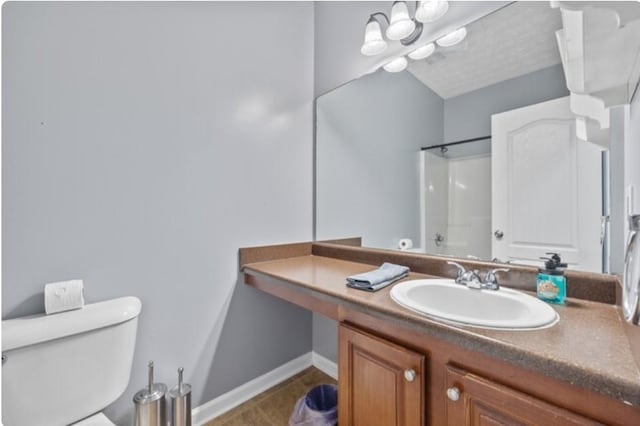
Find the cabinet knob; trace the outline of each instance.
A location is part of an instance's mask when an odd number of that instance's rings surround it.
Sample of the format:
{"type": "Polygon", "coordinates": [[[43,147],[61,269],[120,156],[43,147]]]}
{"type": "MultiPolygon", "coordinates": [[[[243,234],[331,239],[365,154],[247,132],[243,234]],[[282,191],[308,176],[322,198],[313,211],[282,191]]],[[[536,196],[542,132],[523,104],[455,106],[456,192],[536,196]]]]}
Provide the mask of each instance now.
{"type": "Polygon", "coordinates": [[[458,401],[460,397],[460,390],[456,387],[452,387],[447,389],[447,397],[452,401],[458,401]]]}
{"type": "Polygon", "coordinates": [[[414,370],[412,369],[408,369],[404,371],[404,375],[405,379],[409,382],[413,382],[416,376],[416,374],[414,370]]]}

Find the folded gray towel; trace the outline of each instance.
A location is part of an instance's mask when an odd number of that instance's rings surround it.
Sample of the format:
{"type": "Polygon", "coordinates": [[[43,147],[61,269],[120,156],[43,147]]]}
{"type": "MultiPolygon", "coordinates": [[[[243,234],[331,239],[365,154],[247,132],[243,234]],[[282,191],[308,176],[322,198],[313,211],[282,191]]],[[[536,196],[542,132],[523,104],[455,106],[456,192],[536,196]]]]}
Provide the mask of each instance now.
{"type": "Polygon", "coordinates": [[[394,282],[407,276],[409,272],[409,267],[398,265],[384,262],[381,267],[375,270],[368,272],[351,276],[347,278],[347,286],[358,289],[369,291],[376,291],[385,287],[394,282]]]}

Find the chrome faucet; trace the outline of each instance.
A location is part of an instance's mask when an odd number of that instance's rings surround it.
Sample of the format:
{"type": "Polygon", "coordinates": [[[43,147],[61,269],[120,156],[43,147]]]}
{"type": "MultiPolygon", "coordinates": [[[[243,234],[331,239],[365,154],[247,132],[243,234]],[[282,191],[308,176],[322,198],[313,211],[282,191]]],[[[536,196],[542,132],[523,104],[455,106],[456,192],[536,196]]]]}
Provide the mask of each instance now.
{"type": "Polygon", "coordinates": [[[510,269],[501,268],[492,269],[485,274],[484,279],[481,279],[480,274],[478,270],[467,270],[461,265],[456,262],[449,261],[446,263],[453,265],[458,269],[455,281],[458,284],[464,285],[470,288],[474,289],[499,290],[499,285],[496,274],[499,272],[508,272],[510,269]]]}
{"type": "Polygon", "coordinates": [[[485,289],[492,290],[499,290],[500,287],[498,281],[496,274],[499,272],[507,272],[510,270],[507,268],[496,268],[487,272],[485,276],[483,284],[485,289]]]}
{"type": "Polygon", "coordinates": [[[461,265],[456,262],[451,261],[447,261],[447,263],[457,267],[458,271],[455,280],[456,284],[468,285],[471,283],[481,283],[481,279],[477,270],[467,270],[461,265]]]}

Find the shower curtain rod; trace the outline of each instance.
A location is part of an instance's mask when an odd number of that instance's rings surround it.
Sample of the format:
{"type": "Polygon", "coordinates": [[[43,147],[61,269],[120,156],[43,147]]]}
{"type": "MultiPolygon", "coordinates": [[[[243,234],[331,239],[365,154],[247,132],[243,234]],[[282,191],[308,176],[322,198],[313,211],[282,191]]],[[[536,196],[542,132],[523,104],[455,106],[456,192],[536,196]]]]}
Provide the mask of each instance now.
{"type": "Polygon", "coordinates": [[[444,148],[450,146],[456,145],[473,142],[482,140],[491,139],[491,135],[487,135],[489,136],[480,137],[469,139],[451,142],[442,144],[434,145],[426,147],[422,147],[421,150],[428,150],[433,149],[444,148]]]}

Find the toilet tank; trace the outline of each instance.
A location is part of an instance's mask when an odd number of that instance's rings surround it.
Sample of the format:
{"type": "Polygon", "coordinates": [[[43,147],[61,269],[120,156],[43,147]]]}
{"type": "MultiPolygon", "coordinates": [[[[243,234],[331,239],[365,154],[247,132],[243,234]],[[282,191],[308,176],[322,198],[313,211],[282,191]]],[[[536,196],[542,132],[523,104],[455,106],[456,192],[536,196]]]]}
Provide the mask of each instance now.
{"type": "Polygon", "coordinates": [[[100,411],[121,396],[128,384],[131,372],[137,329],[137,319],[141,309],[141,301],[134,297],[125,297],[87,305],[82,309],[50,315],[38,315],[2,321],[2,424],[9,426],[60,426],[69,424],[100,411]]]}

